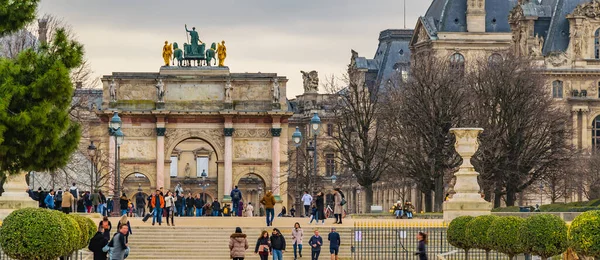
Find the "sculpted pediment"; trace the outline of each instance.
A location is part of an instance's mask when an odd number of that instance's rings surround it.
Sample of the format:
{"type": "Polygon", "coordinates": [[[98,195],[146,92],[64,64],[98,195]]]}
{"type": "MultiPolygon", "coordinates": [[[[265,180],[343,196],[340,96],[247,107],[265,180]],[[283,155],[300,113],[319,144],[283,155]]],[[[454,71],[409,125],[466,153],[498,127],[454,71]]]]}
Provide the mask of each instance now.
{"type": "Polygon", "coordinates": [[[594,19],[600,18],[600,0],[591,0],[593,1],[577,6],[571,15],[574,16],[583,16],[591,18],[596,18],[594,19]]]}

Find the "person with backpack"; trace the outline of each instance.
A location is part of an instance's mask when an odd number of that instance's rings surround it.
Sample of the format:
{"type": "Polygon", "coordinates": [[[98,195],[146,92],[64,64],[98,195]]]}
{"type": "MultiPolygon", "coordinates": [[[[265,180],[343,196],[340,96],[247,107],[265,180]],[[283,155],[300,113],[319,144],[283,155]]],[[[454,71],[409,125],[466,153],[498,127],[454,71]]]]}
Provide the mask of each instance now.
{"type": "Polygon", "coordinates": [[[146,200],[144,195],[141,190],[138,190],[138,193],[136,194],[135,201],[135,207],[137,212],[136,212],[138,217],[142,217],[145,216],[146,200]]]}
{"type": "Polygon", "coordinates": [[[112,224],[106,215],[105,217],[104,215],[103,220],[100,221],[98,227],[103,229],[103,234],[104,238],[108,241],[110,238],[110,232],[112,228],[112,224]]]}
{"type": "Polygon", "coordinates": [[[56,192],[54,197],[55,203],[55,209],[58,210],[62,210],[62,206],[63,194],[62,188],[59,188],[57,192],[56,192]]]}
{"type": "Polygon", "coordinates": [[[242,210],[238,208],[239,204],[239,203],[242,199],[242,193],[238,188],[238,186],[235,186],[233,190],[232,190],[230,194],[233,206],[233,215],[238,215],[238,210],[242,210]]]}
{"type": "MultiPolygon", "coordinates": [[[[70,187],[69,191],[73,196],[75,201],[78,202],[80,198],[79,195],[79,190],[77,187],[75,182],[73,182],[71,187],[70,187]]],[[[74,212],[78,212],[78,203],[73,203],[71,211],[74,212]]]]}
{"type": "Polygon", "coordinates": [[[109,243],[108,245],[112,250],[111,256],[111,260],[121,260],[125,259],[127,252],[128,247],[128,243],[126,241],[126,235],[128,232],[128,225],[121,225],[119,232],[117,232],[113,238],[109,243]]]}

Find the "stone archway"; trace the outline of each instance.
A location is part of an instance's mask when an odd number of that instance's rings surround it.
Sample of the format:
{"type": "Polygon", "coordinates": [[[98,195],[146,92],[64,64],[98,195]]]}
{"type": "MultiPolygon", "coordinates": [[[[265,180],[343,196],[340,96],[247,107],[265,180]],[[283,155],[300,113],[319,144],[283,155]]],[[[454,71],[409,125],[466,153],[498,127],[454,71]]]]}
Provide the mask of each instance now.
{"type": "Polygon", "coordinates": [[[180,143],[188,139],[200,139],[208,143],[216,152],[218,160],[222,160],[223,156],[224,141],[222,129],[191,129],[167,128],[165,135],[166,138],[165,143],[165,158],[168,158],[172,153],[176,146],[180,143]]]}
{"type": "Polygon", "coordinates": [[[266,190],[268,190],[266,183],[262,176],[258,174],[254,173],[248,173],[237,178],[234,183],[239,188],[243,195],[244,204],[251,202],[255,209],[255,211],[258,210],[259,201],[266,190]]]}
{"type": "Polygon", "coordinates": [[[146,174],[138,172],[133,172],[126,175],[122,178],[122,185],[121,192],[125,192],[128,197],[133,197],[138,191],[141,187],[142,192],[146,194],[150,194],[152,190],[152,183],[150,179],[146,174]]]}

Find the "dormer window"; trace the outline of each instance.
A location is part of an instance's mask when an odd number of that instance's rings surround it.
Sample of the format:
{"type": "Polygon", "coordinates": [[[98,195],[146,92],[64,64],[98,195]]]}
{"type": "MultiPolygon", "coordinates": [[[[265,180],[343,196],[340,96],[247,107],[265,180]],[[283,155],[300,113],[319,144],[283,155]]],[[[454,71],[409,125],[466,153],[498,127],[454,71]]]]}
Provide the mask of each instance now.
{"type": "Polygon", "coordinates": [[[552,83],[552,94],[553,98],[562,99],[563,97],[563,82],[559,80],[557,80],[552,83]]]}

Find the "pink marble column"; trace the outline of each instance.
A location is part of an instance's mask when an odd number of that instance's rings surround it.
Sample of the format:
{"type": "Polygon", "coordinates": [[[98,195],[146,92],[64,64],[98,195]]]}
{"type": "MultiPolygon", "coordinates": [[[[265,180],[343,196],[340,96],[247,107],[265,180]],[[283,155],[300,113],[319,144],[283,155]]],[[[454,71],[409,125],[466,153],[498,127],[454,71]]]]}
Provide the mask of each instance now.
{"type": "Polygon", "coordinates": [[[164,135],[166,130],[163,122],[163,127],[157,127],[156,132],[157,130],[156,148],[157,152],[156,157],[156,188],[164,187],[164,181],[165,177],[164,173],[165,157],[164,145],[165,139],[164,135]]]}
{"type": "Polygon", "coordinates": [[[233,187],[232,166],[232,162],[233,160],[232,155],[233,143],[232,136],[234,131],[232,119],[231,117],[225,117],[224,134],[224,177],[224,185],[223,189],[224,193],[224,197],[230,198],[229,196],[233,187]]]}

